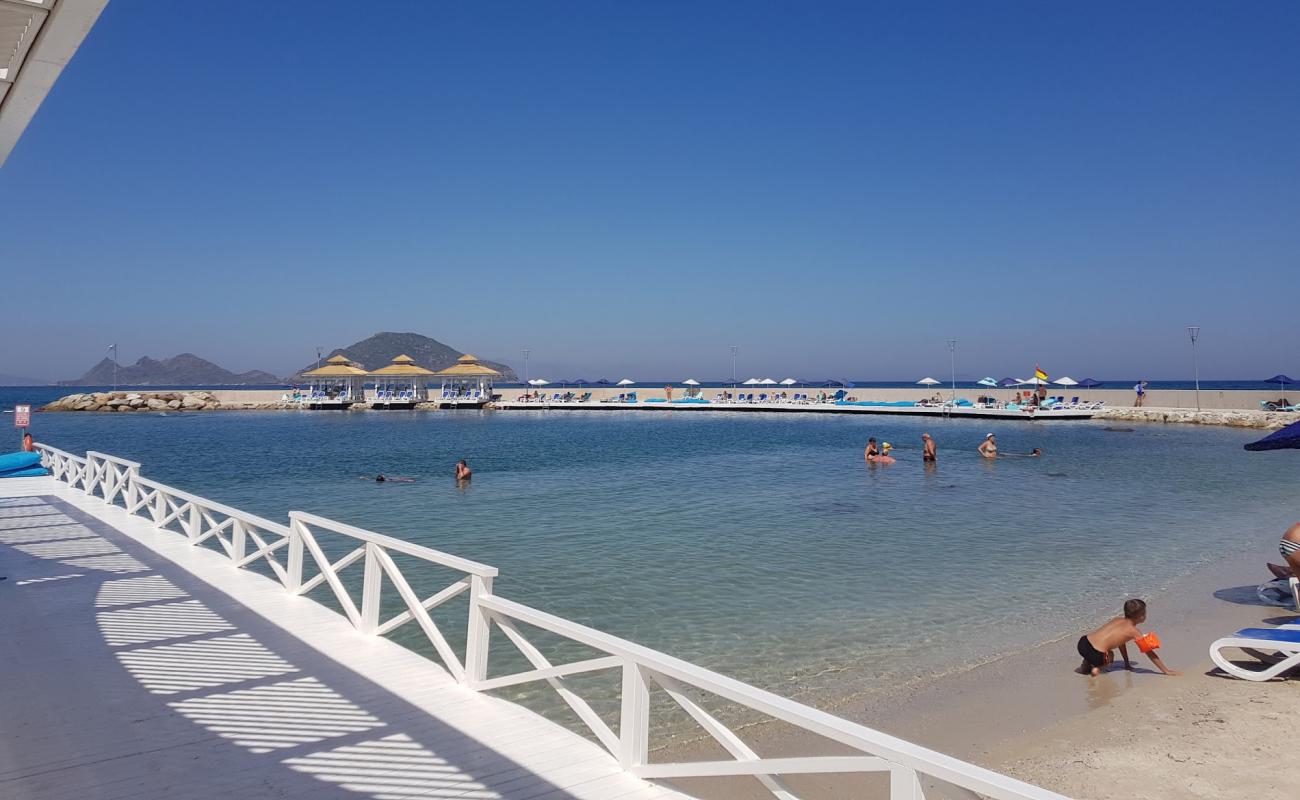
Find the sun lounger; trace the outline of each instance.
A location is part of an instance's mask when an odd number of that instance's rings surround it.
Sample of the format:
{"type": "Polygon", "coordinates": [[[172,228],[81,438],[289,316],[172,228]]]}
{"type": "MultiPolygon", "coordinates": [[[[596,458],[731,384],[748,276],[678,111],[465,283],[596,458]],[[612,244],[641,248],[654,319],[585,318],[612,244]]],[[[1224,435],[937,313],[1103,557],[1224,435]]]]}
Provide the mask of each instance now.
{"type": "Polygon", "coordinates": [[[1247,628],[1215,641],[1210,647],[1210,655],[1215,664],[1226,673],[1235,677],[1253,681],[1263,681],[1270,680],[1300,665],[1300,629],[1283,627],[1279,628],[1247,628]],[[1261,669],[1249,669],[1230,662],[1222,652],[1228,649],[1235,649],[1273,654],[1276,658],[1271,660],[1261,669]]]}

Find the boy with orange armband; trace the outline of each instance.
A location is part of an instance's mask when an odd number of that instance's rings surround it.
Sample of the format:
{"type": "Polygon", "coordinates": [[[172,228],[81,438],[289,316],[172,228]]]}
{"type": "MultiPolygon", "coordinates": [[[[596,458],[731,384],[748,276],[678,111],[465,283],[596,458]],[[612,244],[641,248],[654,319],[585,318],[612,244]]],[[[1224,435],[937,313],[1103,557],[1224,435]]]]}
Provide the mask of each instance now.
{"type": "Polygon", "coordinates": [[[1146,621],[1146,603],[1138,598],[1126,601],[1123,608],[1124,614],[1109,621],[1093,632],[1080,637],[1077,648],[1083,660],[1077,672],[1094,676],[1099,675],[1102,668],[1113,661],[1113,649],[1119,647],[1127,669],[1133,668],[1127,649],[1127,642],[1134,641],[1142,652],[1146,653],[1157,668],[1166,675],[1176,676],[1182,674],[1165,666],[1156,652],[1161,643],[1154,633],[1143,635],[1136,626],[1146,621]]]}

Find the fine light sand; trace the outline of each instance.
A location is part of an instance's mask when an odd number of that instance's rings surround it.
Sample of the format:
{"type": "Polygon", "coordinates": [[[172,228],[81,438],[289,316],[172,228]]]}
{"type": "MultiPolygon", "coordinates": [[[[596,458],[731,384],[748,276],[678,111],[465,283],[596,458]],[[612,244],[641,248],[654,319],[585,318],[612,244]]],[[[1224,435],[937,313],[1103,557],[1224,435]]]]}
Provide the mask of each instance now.
{"type": "MultiPolygon", "coordinates": [[[[1242,681],[1217,674],[1207,654],[1210,642],[1239,628],[1300,620],[1291,610],[1257,604],[1253,588],[1267,577],[1262,566],[1268,552],[1229,560],[1168,583],[1163,590],[1148,597],[1150,617],[1145,629],[1157,631],[1163,642],[1162,659],[1184,675],[1167,678],[1131,647],[1137,671],[1112,668],[1096,679],[1072,672],[1079,662],[1074,646],[1082,630],[967,671],[828,710],[858,722],[1081,800],[1120,797],[1149,798],[1259,798],[1297,796],[1300,774],[1295,758],[1300,741],[1300,676],[1264,683],[1242,681]]],[[[797,731],[761,725],[744,730],[745,739],[762,755],[843,754],[846,750],[797,731]]],[[[807,797],[885,797],[882,786],[839,779],[803,779],[798,789],[807,797]]],[[[771,797],[754,784],[683,781],[681,786],[701,797],[729,799],[771,797]]],[[[654,760],[719,757],[706,743],[669,748],[654,760]]]]}

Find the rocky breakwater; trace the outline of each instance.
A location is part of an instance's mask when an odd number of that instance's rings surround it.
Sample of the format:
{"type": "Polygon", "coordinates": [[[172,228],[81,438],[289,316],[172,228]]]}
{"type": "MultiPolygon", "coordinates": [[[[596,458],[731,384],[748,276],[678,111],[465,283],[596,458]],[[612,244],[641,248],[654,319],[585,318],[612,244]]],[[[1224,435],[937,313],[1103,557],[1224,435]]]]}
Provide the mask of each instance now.
{"type": "Polygon", "coordinates": [[[134,412],[199,411],[219,409],[223,406],[213,394],[204,391],[120,392],[100,392],[68,395],[43,406],[43,411],[134,412]]]}
{"type": "Polygon", "coordinates": [[[1276,429],[1300,420],[1300,414],[1285,412],[1272,412],[1237,409],[1213,409],[1199,410],[1182,408],[1133,407],[1129,408],[1107,408],[1095,414],[1094,419],[1111,421],[1116,420],[1142,422],[1203,424],[1265,429],[1276,429]]]}

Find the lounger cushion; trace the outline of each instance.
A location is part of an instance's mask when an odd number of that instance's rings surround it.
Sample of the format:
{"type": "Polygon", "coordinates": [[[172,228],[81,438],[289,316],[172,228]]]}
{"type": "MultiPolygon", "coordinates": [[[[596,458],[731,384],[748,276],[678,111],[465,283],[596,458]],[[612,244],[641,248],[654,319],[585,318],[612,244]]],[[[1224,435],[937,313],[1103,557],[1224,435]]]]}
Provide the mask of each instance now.
{"type": "Polygon", "coordinates": [[[1255,628],[1248,628],[1237,631],[1231,638],[1246,638],[1264,641],[1273,641],[1300,644],[1300,630],[1293,629],[1255,628]]]}

